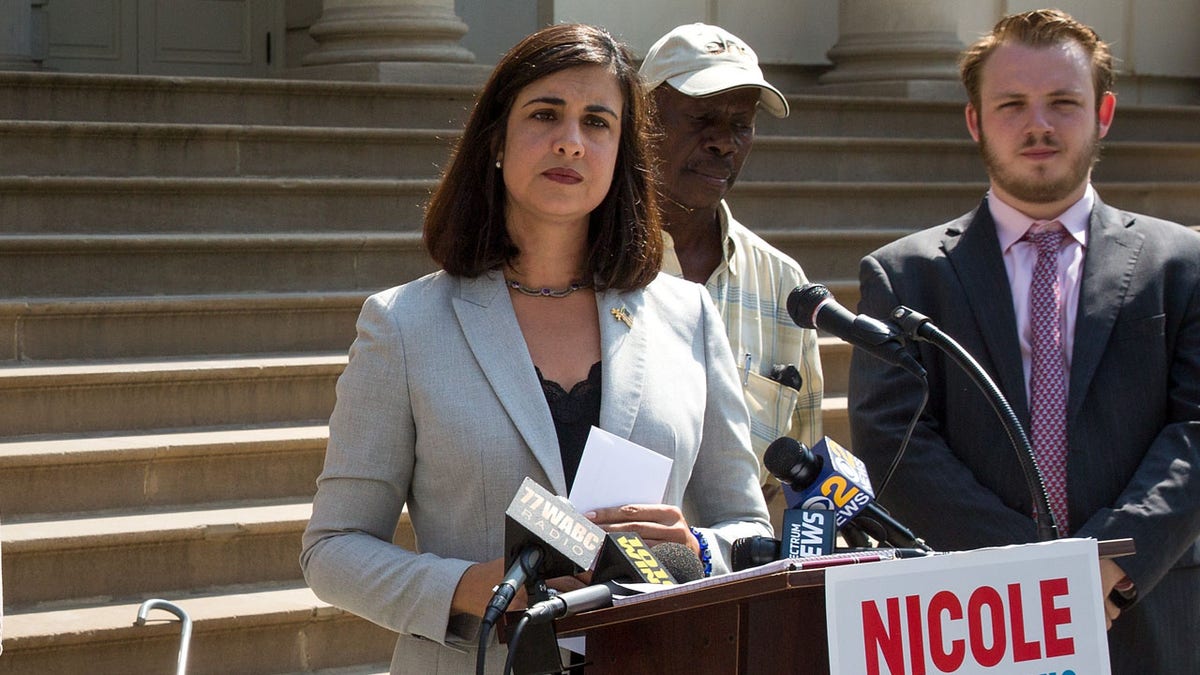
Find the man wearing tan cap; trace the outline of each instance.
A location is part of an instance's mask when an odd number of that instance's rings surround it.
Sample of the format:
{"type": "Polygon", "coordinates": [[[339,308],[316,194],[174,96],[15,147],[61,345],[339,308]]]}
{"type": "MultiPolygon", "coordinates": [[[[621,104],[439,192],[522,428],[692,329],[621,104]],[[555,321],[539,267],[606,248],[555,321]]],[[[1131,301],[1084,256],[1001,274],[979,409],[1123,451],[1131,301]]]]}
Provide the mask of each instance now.
{"type": "MultiPolygon", "coordinates": [[[[663,272],[706,285],[721,313],[742,378],[751,420],[752,443],[760,461],[768,443],[785,434],[812,446],[822,435],[821,405],[823,381],[815,331],[798,328],[785,310],[788,293],[807,280],[798,264],[734,219],[724,199],[748,156],[755,134],[755,116],[760,105],[777,118],[787,117],[790,108],[784,95],[764,79],[755,52],[744,41],[719,27],[697,23],[677,27],[658,40],[648,52],[639,71],[656,104],[661,134],[656,148],[660,162],[664,234],[663,272]]],[[[784,506],[777,483],[764,469],[761,482],[777,529],[784,506]]]]}

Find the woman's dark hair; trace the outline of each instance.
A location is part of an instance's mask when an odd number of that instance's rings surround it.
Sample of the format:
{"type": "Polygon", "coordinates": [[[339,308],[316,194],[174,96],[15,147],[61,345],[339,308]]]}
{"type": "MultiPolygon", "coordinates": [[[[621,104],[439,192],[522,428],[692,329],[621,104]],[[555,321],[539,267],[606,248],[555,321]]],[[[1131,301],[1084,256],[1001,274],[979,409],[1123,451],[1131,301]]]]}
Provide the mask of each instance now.
{"type": "Polygon", "coordinates": [[[661,226],[649,152],[647,101],[629,50],[603,29],[581,24],[557,24],[538,31],[511,48],[495,68],[480,95],[451,156],[450,163],[428,205],[424,222],[424,242],[431,257],[450,275],[474,277],[511,262],[519,252],[507,231],[505,216],[505,184],[494,163],[504,144],[507,119],[517,93],[534,81],[572,67],[595,65],[608,66],[616,77],[624,99],[619,146],[612,184],[605,198],[590,215],[587,276],[599,289],[612,288],[622,290],[646,286],[660,269],[662,254],[661,226]]]}

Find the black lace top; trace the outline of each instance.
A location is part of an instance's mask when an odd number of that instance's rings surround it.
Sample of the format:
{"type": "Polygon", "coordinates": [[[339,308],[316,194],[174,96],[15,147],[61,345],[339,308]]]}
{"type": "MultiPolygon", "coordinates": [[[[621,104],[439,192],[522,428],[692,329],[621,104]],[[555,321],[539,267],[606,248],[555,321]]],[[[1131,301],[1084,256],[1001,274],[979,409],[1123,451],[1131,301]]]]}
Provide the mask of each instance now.
{"type": "Polygon", "coordinates": [[[546,380],[539,369],[535,367],[555,425],[568,492],[571,487],[581,459],[583,450],[591,427],[598,426],[601,400],[601,362],[593,364],[586,379],[575,384],[569,392],[556,382],[546,380]]]}

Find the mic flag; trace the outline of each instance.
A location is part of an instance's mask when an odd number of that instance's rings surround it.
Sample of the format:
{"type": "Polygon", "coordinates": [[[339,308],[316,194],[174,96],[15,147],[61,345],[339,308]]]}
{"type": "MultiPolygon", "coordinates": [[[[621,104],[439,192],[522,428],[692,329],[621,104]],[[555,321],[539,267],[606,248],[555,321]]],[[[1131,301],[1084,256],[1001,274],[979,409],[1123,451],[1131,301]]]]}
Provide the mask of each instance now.
{"type": "Polygon", "coordinates": [[[930,550],[921,539],[873,503],[874,495],[865,465],[848,450],[826,437],[811,450],[793,439],[781,437],[772,442],[765,452],[763,462],[767,469],[783,484],[784,494],[790,509],[824,509],[833,512],[837,529],[848,537],[859,528],[849,522],[862,514],[868,514],[859,522],[874,528],[871,535],[894,546],[910,546],[926,551],[930,550]]]}
{"type": "Polygon", "coordinates": [[[786,509],[783,514],[782,532],[779,557],[796,558],[827,555],[835,551],[836,525],[833,511],[822,509],[786,509]]]}
{"type": "Polygon", "coordinates": [[[798,452],[793,448],[785,448],[781,441],[791,441],[790,438],[780,438],[771,444],[780,450],[776,455],[785,455],[787,449],[797,454],[793,466],[799,467],[796,473],[803,473],[808,483],[792,482],[773,470],[775,476],[784,482],[784,495],[789,509],[823,509],[832,510],[837,528],[843,527],[864,509],[875,497],[865,465],[848,450],[826,436],[807,453],[801,445],[798,452]]]}
{"type": "Polygon", "coordinates": [[[645,583],[663,585],[672,585],[677,582],[669,570],[659,562],[654,553],[635,532],[608,533],[600,552],[592,582],[597,583],[613,580],[636,583],[645,583]]]}
{"type": "MultiPolygon", "coordinates": [[[[627,594],[631,591],[622,583],[645,583],[646,575],[636,571],[629,576],[617,575],[604,580],[593,577],[593,585],[559,594],[546,600],[536,603],[526,610],[525,614],[532,624],[542,624],[556,619],[574,615],[579,612],[611,606],[614,592],[618,594],[627,594]]],[[[667,575],[682,582],[692,581],[703,578],[703,564],[687,546],[673,542],[662,542],[645,552],[661,560],[661,565],[667,575]]],[[[598,569],[603,568],[605,555],[602,551],[598,569]]],[[[635,533],[639,544],[645,545],[635,533]]]]}
{"type": "Polygon", "coordinates": [[[526,477],[506,512],[506,565],[511,565],[525,548],[532,545],[544,549],[539,571],[543,578],[572,574],[593,566],[605,537],[605,531],[584,517],[565,499],[551,493],[530,478],[526,477]]]}

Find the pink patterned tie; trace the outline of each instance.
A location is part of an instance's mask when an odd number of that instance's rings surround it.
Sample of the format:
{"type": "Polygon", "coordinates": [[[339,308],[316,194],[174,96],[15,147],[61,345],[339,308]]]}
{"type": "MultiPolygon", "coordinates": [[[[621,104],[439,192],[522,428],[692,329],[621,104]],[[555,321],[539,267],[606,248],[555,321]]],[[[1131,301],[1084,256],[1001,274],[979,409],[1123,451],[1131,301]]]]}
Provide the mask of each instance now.
{"type": "Polygon", "coordinates": [[[1061,317],[1062,303],[1058,272],[1058,254],[1065,232],[1058,220],[1050,223],[1035,223],[1024,237],[1036,246],[1038,252],[1030,289],[1030,313],[1032,333],[1031,410],[1032,444],[1039,468],[1047,488],[1050,504],[1060,535],[1065,536],[1069,531],[1067,499],[1067,432],[1066,425],[1067,373],[1061,317]]]}

